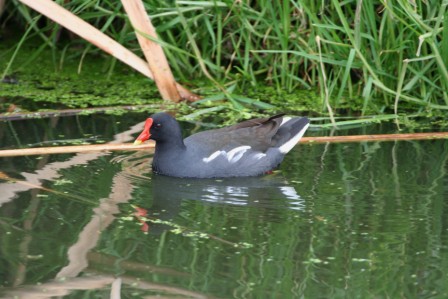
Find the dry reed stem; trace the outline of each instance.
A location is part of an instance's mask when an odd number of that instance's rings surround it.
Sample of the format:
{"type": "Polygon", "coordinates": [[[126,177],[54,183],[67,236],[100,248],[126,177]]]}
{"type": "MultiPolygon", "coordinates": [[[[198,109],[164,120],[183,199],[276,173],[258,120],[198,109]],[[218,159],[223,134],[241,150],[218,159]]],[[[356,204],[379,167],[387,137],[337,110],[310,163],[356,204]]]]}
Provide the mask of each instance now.
{"type": "Polygon", "coordinates": [[[0,17],[4,9],[5,5],[5,0],[0,0],[0,17]]]}
{"type": "Polygon", "coordinates": [[[121,0],[121,1],[135,31],[137,38],[154,77],[155,82],[163,99],[178,102],[181,100],[178,90],[176,89],[174,77],[172,73],[168,62],[161,46],[143,35],[146,35],[158,41],[158,36],[154,27],[151,22],[149,17],[146,12],[143,4],[141,0],[121,0]]]}
{"type": "MultiPolygon", "coordinates": [[[[154,81],[154,75],[145,61],[123,46],[91,25],[72,13],[51,0],[18,0],[22,3],[33,9],[76,34],[96,46],[102,50],[118,59],[154,81]]],[[[194,101],[200,98],[191,92],[180,84],[176,82],[176,87],[181,97],[186,100],[194,101]]]]}
{"type": "MultiPolygon", "coordinates": [[[[136,146],[130,143],[118,144],[79,145],[74,146],[47,147],[4,150],[0,150],[0,157],[10,157],[16,156],[39,155],[73,153],[77,153],[97,151],[126,151],[147,150],[152,149],[156,146],[152,140],[144,144],[136,146]]],[[[448,139],[448,132],[432,132],[428,133],[391,134],[363,135],[339,136],[307,137],[303,137],[300,141],[300,143],[341,143],[364,142],[386,141],[417,140],[448,139]]]]}

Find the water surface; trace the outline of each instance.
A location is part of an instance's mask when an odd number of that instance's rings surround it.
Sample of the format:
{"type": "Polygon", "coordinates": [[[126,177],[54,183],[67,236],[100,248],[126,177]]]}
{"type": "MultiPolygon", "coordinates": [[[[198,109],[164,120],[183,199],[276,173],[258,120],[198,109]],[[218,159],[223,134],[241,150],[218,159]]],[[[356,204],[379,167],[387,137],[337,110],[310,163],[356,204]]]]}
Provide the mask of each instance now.
{"type": "MultiPolygon", "coordinates": [[[[216,180],[179,179],[153,175],[150,170],[151,152],[97,153],[1,158],[0,209],[0,298],[29,298],[36,296],[67,298],[107,298],[112,294],[121,294],[121,298],[140,298],[159,295],[168,298],[448,298],[448,213],[446,201],[448,190],[447,160],[448,142],[444,140],[422,141],[299,145],[287,156],[278,173],[262,177],[216,180]]],[[[0,125],[1,148],[22,146],[82,138],[92,138],[106,142],[130,142],[142,127],[132,126],[145,118],[138,115],[133,117],[91,116],[4,123],[0,125]]],[[[367,127],[349,133],[383,133],[391,128],[367,127]]],[[[320,136],[325,132],[309,132],[320,136]]]]}

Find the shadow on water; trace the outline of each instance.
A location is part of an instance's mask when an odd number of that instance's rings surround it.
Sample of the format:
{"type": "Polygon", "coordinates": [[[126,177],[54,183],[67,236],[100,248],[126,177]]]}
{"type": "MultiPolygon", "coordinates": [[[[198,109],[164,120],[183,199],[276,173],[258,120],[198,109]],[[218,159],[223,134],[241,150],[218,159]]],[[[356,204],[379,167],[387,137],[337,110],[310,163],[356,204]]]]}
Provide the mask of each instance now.
{"type": "MultiPolygon", "coordinates": [[[[199,180],[173,178],[150,174],[151,153],[142,152],[121,154],[95,153],[0,159],[1,172],[10,178],[0,182],[0,298],[64,297],[69,298],[165,296],[169,298],[448,298],[448,289],[445,282],[448,276],[448,176],[447,172],[448,142],[444,140],[431,141],[346,144],[300,145],[285,158],[280,173],[261,177],[199,180]]],[[[50,141],[59,136],[57,123],[69,125],[68,119],[54,123],[44,134],[29,124],[16,123],[3,126],[0,139],[12,141],[12,132],[29,136],[23,138],[29,143],[50,141]]],[[[109,121],[109,135],[102,137],[113,142],[129,142],[140,132],[141,126],[122,125],[109,121]]],[[[87,118],[63,128],[70,139],[81,132],[95,133],[98,129],[87,118]]],[[[106,117],[97,123],[103,127],[108,123],[106,117]]]]}

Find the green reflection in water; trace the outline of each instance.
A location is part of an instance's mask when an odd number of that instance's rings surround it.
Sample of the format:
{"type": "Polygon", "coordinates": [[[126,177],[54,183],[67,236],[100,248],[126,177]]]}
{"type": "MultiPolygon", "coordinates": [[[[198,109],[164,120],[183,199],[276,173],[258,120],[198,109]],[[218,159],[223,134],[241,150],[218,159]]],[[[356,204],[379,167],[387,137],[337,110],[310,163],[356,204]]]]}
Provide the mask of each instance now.
{"type": "MultiPolygon", "coordinates": [[[[448,269],[446,204],[448,141],[432,141],[318,145],[300,145],[289,154],[282,165],[280,174],[259,178],[228,180],[182,180],[150,175],[149,154],[104,155],[58,170],[60,176],[44,181],[42,186],[85,199],[81,201],[38,189],[21,190],[13,200],[4,198],[0,210],[0,274],[4,297],[17,293],[19,289],[34,290],[30,287],[40,282],[49,290],[51,279],[65,277],[67,281],[77,282],[78,277],[107,277],[106,282],[95,287],[84,284],[76,291],[68,287],[66,298],[108,295],[111,283],[116,276],[123,279],[122,298],[155,294],[180,297],[255,298],[448,298],[447,275],[448,269]],[[172,232],[173,226],[149,222],[149,233],[142,232],[142,223],[135,216],[135,205],[148,211],[144,217],[161,219],[196,232],[206,233],[208,237],[172,232]],[[80,255],[75,258],[79,263],[85,255],[86,265],[75,266],[69,256],[77,248],[80,255]],[[254,246],[250,248],[235,247],[228,243],[246,242],[254,246]],[[80,239],[90,244],[92,248],[80,246],[80,239]]],[[[22,160],[35,161],[37,170],[73,159],[71,154],[42,161],[35,158],[14,158],[17,163],[22,160]]],[[[9,175],[21,179],[26,179],[19,163],[15,172],[9,167],[9,175]]]]}

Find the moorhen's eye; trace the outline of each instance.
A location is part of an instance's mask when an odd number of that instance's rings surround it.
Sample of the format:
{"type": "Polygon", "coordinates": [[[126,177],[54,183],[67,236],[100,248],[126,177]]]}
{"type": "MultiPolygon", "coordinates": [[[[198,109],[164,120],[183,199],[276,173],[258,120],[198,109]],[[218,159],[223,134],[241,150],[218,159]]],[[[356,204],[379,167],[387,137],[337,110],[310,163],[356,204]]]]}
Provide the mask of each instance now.
{"type": "Polygon", "coordinates": [[[161,128],[162,126],[162,124],[161,123],[157,123],[153,126],[155,126],[155,128],[161,128]]]}

